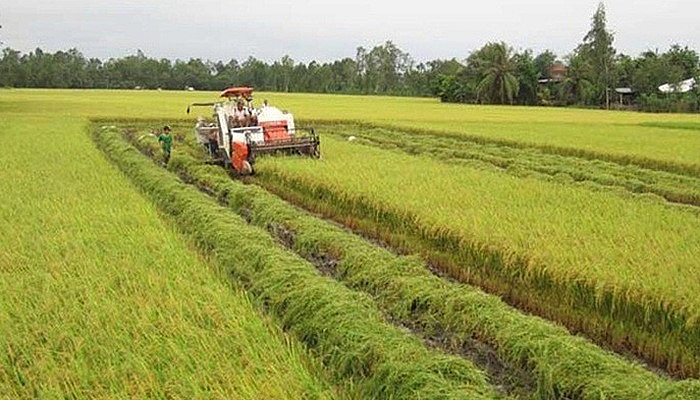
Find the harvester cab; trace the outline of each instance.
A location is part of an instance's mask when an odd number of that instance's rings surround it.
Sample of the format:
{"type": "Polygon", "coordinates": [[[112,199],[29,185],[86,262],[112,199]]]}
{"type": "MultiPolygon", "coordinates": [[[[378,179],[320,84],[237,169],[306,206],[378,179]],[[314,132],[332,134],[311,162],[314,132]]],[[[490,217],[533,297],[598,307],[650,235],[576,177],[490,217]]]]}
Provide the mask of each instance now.
{"type": "Polygon", "coordinates": [[[208,125],[198,123],[195,129],[199,135],[206,136],[215,142],[217,161],[235,170],[238,174],[245,175],[253,174],[256,157],[266,154],[284,153],[289,154],[299,154],[319,158],[320,154],[320,140],[312,128],[309,132],[299,132],[296,128],[292,114],[269,105],[258,108],[252,107],[252,87],[230,87],[220,93],[221,101],[206,103],[192,103],[187,108],[187,114],[192,106],[212,106],[214,122],[208,125]]]}

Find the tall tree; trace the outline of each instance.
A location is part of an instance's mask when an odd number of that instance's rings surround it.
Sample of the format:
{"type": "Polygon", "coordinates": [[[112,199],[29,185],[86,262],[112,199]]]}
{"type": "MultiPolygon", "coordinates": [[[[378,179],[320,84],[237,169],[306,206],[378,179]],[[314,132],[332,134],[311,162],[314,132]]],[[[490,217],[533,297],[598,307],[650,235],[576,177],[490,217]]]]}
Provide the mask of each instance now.
{"type": "Polygon", "coordinates": [[[286,55],[281,58],[279,65],[280,65],[281,79],[281,91],[289,92],[291,81],[291,79],[294,67],[294,60],[288,55],[286,55]]]}
{"type": "Polygon", "coordinates": [[[683,70],[680,66],[676,65],[670,64],[670,57],[666,54],[660,54],[656,51],[649,50],[643,53],[635,61],[635,68],[633,78],[636,90],[643,93],[655,94],[659,85],[667,83],[675,83],[682,80],[684,75],[683,70]]]}
{"type": "Polygon", "coordinates": [[[5,48],[2,53],[2,59],[0,59],[0,87],[6,86],[9,87],[18,87],[25,86],[26,84],[25,70],[21,61],[20,52],[9,48],[5,48]]]}
{"type": "Polygon", "coordinates": [[[264,62],[250,55],[247,60],[242,63],[241,70],[239,74],[240,84],[254,87],[260,90],[266,90],[268,81],[268,65],[264,62]]]}
{"type": "Polygon", "coordinates": [[[444,87],[443,83],[445,76],[455,76],[465,66],[454,58],[448,60],[437,60],[429,61],[427,64],[426,78],[429,91],[428,93],[442,97],[444,87]]]}
{"type": "Polygon", "coordinates": [[[358,70],[356,61],[351,58],[347,57],[335,62],[332,65],[334,84],[334,91],[339,92],[351,93],[357,91],[357,86],[358,70]]]}
{"type": "Polygon", "coordinates": [[[358,72],[359,84],[360,91],[363,93],[369,93],[371,89],[375,86],[375,82],[376,68],[372,65],[370,65],[370,59],[367,51],[362,45],[356,48],[356,54],[355,58],[358,72]]]}
{"type": "Polygon", "coordinates": [[[601,103],[608,99],[607,95],[614,81],[615,69],[615,63],[614,62],[616,51],[613,46],[614,36],[607,28],[607,23],[604,3],[600,2],[598,7],[592,18],[591,28],[583,38],[583,42],[576,50],[577,55],[583,58],[590,67],[591,71],[591,81],[594,86],[595,94],[601,103]]]}
{"type": "Polygon", "coordinates": [[[623,54],[619,54],[616,58],[615,62],[617,67],[616,86],[621,87],[629,87],[631,88],[635,86],[634,76],[635,68],[635,63],[633,58],[627,55],[623,54]]]}
{"type": "Polygon", "coordinates": [[[406,77],[413,67],[413,61],[408,54],[403,52],[395,45],[391,41],[387,41],[382,45],[376,46],[368,52],[364,47],[357,47],[356,58],[357,69],[359,76],[360,86],[362,93],[381,94],[398,94],[403,92],[406,77]]]}
{"type": "Polygon", "coordinates": [[[696,51],[688,48],[687,46],[682,47],[678,44],[673,44],[669,50],[664,55],[669,64],[679,69],[682,76],[681,79],[697,78],[699,71],[698,71],[700,59],[696,51]]]}
{"type": "Polygon", "coordinates": [[[226,64],[219,65],[214,81],[217,88],[218,89],[239,84],[239,76],[241,68],[239,62],[235,59],[230,59],[226,64]]]}
{"type": "Polygon", "coordinates": [[[106,88],[107,86],[106,78],[105,77],[103,63],[99,59],[95,58],[90,58],[87,62],[85,66],[85,73],[87,82],[85,87],[90,88],[106,88]]]}

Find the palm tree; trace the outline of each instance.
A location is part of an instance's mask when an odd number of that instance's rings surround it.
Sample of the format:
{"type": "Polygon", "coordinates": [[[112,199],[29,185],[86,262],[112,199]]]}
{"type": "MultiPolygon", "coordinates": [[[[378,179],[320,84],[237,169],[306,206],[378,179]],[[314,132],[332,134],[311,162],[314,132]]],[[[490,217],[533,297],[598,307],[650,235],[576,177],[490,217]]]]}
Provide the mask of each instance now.
{"type": "Polygon", "coordinates": [[[519,81],[515,74],[517,66],[513,54],[513,50],[503,42],[498,43],[488,43],[474,55],[474,61],[481,77],[476,89],[479,101],[503,104],[507,101],[512,104],[514,97],[519,93],[519,81]]]}
{"type": "Polygon", "coordinates": [[[567,104],[586,104],[591,98],[593,89],[593,85],[589,77],[591,68],[584,58],[577,54],[573,54],[569,59],[569,64],[565,78],[560,84],[560,98],[567,104]]]}

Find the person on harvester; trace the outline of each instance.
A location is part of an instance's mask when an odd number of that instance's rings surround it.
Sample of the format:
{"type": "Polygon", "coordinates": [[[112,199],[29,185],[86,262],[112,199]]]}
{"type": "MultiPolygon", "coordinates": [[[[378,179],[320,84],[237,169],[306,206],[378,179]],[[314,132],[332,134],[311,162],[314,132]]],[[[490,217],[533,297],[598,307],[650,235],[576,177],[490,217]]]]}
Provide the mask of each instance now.
{"type": "Polygon", "coordinates": [[[250,125],[251,116],[249,111],[244,105],[243,100],[238,100],[236,104],[236,108],[234,109],[229,121],[234,128],[242,127],[246,127],[250,125]]]}
{"type": "Polygon", "coordinates": [[[158,136],[158,140],[162,145],[162,149],[164,154],[164,158],[165,164],[168,164],[171,154],[172,145],[173,139],[170,127],[166,125],[163,128],[163,132],[158,136]]]}

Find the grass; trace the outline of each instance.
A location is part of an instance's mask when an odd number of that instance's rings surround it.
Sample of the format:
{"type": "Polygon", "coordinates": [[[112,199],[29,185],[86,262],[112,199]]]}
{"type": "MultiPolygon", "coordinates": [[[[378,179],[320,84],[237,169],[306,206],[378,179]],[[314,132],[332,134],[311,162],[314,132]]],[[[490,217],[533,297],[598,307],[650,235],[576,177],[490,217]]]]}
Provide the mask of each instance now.
{"type": "MultiPolygon", "coordinates": [[[[256,93],[256,99],[268,98],[271,104],[292,111],[297,119],[356,120],[405,128],[415,128],[511,141],[526,144],[588,152],[603,152],[622,158],[637,158],[695,166],[700,168],[700,155],[695,151],[700,145],[700,138],[694,130],[685,129],[700,124],[700,116],[687,114],[647,114],[628,112],[551,108],[441,104],[437,99],[369,96],[275,93],[256,93]]],[[[3,89],[0,93],[0,112],[30,114],[39,112],[54,115],[67,115],[80,117],[147,118],[162,122],[183,118],[195,119],[184,112],[188,103],[214,100],[219,93],[160,91],[3,89]]],[[[193,113],[209,114],[208,108],[195,108],[193,113]]]]}
{"type": "Polygon", "coordinates": [[[345,398],[329,385],[322,367],[309,356],[305,349],[255,308],[246,294],[223,279],[209,261],[200,257],[184,239],[162,220],[157,210],[132,187],[123,175],[110,166],[90,141],[85,131],[86,120],[68,117],[4,116],[0,121],[0,169],[0,201],[0,398],[345,398]]]}

